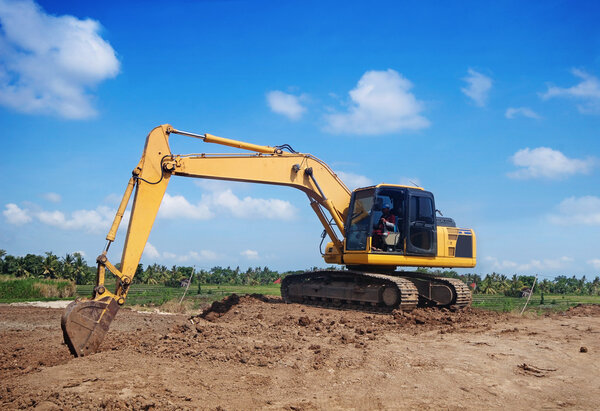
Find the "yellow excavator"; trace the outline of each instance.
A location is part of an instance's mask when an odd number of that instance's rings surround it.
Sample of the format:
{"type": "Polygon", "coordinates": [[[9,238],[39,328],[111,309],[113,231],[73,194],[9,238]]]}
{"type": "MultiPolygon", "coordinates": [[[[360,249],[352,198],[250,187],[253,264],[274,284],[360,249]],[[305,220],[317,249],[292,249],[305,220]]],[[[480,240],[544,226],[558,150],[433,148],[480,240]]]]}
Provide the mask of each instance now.
{"type": "Polygon", "coordinates": [[[288,303],[312,304],[329,307],[379,311],[410,310],[418,306],[465,307],[471,303],[471,290],[460,280],[434,276],[419,272],[397,271],[397,267],[474,267],[476,263],[475,233],[472,229],[458,228],[451,218],[437,216],[433,194],[419,187],[385,184],[356,189],[352,192],[326,164],[314,156],[294,151],[289,145],[263,146],[205,134],[197,134],[177,130],[168,125],[162,125],[152,130],[147,137],[141,160],[133,171],[109,232],[105,249],[97,259],[97,280],[91,299],[76,300],[67,307],[61,320],[64,339],[73,355],[84,356],[97,351],[119,309],[124,303],[170,179],[175,176],[269,184],[293,187],[306,193],[311,206],[324,228],[323,240],[327,234],[330,240],[322,253],[326,263],[342,265],[343,269],[326,269],[285,276],[281,284],[281,297],[288,303]],[[226,154],[172,154],[169,145],[169,137],[174,134],[200,139],[205,142],[238,148],[246,152],[226,154]],[[107,254],[135,188],[135,193],[119,269],[109,261],[107,254]],[[116,288],[113,293],[105,287],[106,269],[117,277],[116,288]]]}

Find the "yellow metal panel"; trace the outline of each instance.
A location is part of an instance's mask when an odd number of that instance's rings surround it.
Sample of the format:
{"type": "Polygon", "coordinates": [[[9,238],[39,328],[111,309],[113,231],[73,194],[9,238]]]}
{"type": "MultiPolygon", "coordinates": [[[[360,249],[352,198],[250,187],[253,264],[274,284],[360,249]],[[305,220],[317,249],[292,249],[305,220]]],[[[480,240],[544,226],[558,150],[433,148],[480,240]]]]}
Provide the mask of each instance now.
{"type": "Polygon", "coordinates": [[[394,266],[429,267],[452,268],[470,268],[474,267],[476,262],[475,258],[461,258],[439,257],[411,256],[400,255],[389,253],[346,252],[343,259],[345,264],[356,265],[371,265],[394,266]]]}
{"type": "Polygon", "coordinates": [[[160,160],[170,152],[166,130],[166,126],[161,126],[154,129],[147,137],[144,153],[138,166],[141,171],[137,184],[130,220],[121,261],[121,270],[123,275],[131,279],[134,275],[148,238],[169,181],[170,174],[163,171],[160,160]]]}

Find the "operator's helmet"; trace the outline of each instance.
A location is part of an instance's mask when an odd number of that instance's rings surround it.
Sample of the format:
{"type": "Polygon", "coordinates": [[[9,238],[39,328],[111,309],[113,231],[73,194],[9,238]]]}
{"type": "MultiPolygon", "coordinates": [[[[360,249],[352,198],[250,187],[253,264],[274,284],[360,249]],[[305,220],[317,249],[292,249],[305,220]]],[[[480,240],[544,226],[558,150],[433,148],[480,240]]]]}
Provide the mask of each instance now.
{"type": "Polygon", "coordinates": [[[384,203],[382,209],[391,209],[391,207],[390,203],[384,203]]]}

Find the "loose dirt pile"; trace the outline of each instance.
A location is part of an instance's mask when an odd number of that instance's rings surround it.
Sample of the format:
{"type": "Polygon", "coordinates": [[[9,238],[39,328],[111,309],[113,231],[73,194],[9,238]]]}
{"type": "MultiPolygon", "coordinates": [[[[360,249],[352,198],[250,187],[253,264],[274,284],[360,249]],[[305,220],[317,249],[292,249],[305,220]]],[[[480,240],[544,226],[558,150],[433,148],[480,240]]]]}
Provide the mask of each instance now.
{"type": "Polygon", "coordinates": [[[345,409],[446,408],[452,409],[573,407],[579,409],[595,409],[600,392],[600,306],[577,306],[565,313],[540,317],[525,317],[473,309],[456,311],[429,309],[381,314],[331,310],[284,303],[278,298],[259,296],[232,296],[214,304],[199,316],[143,314],[124,309],[118,314],[99,353],[84,358],[71,358],[62,340],[59,322],[62,310],[27,307],[0,306],[0,408],[157,409],[345,409]]]}
{"type": "Polygon", "coordinates": [[[573,316],[581,316],[585,317],[592,316],[596,316],[596,317],[600,316],[600,305],[579,304],[566,311],[565,315],[570,317],[573,316]]]}

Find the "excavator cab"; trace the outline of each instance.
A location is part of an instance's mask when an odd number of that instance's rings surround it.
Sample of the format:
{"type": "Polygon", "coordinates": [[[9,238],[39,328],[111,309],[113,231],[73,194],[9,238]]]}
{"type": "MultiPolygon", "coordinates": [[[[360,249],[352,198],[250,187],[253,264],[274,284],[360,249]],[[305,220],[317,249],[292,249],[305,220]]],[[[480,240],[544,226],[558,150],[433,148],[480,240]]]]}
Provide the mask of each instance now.
{"type": "Polygon", "coordinates": [[[347,223],[348,231],[345,251],[350,252],[361,251],[390,253],[423,256],[435,256],[437,241],[434,197],[431,193],[418,188],[399,186],[380,185],[356,190],[352,196],[348,221],[347,223]],[[381,251],[373,249],[373,237],[383,213],[382,209],[384,204],[391,204],[391,212],[395,217],[395,224],[393,229],[389,229],[384,235],[383,241],[385,248],[381,251]]]}
{"type": "Polygon", "coordinates": [[[337,254],[335,249],[328,245],[324,257],[326,261],[345,264],[350,267],[357,266],[395,267],[400,266],[471,267],[475,265],[474,232],[469,229],[458,229],[451,218],[437,217],[434,197],[432,193],[418,187],[381,184],[380,185],[356,189],[352,194],[346,224],[346,236],[342,255],[337,254]],[[391,205],[391,212],[395,217],[395,227],[384,233],[382,240],[384,247],[377,249],[373,247],[373,241],[382,213],[383,204],[391,205]]]}

